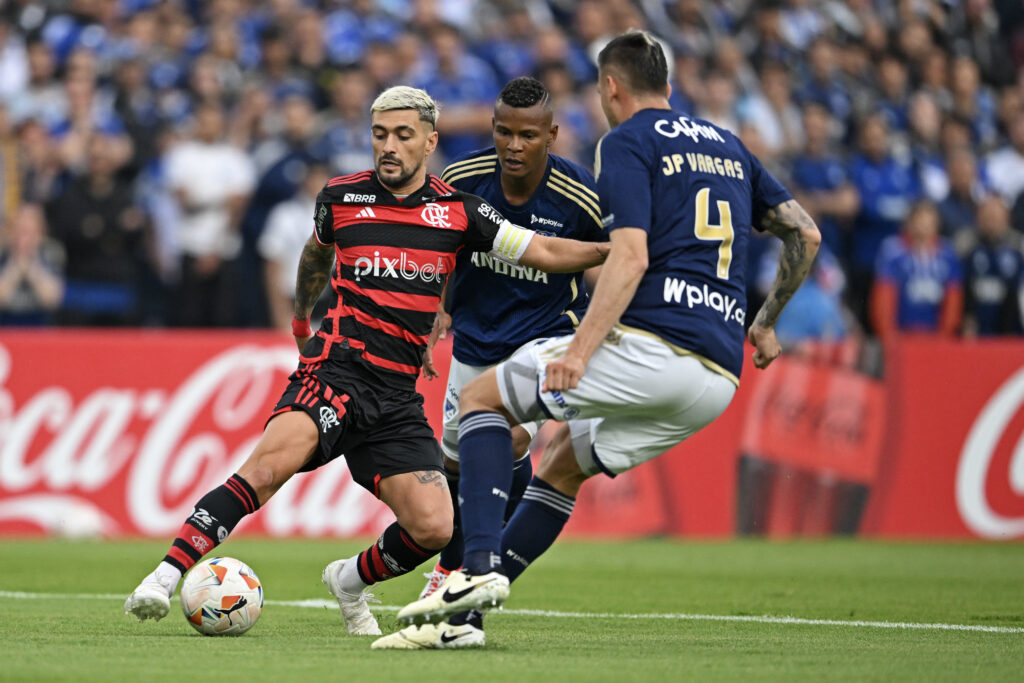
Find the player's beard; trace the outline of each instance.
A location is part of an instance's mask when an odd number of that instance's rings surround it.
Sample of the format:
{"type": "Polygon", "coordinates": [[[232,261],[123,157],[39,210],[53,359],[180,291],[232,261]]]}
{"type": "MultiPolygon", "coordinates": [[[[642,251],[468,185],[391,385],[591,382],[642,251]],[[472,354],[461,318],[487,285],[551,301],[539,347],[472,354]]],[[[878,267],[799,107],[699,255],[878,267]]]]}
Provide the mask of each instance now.
{"type": "Polygon", "coordinates": [[[423,165],[423,159],[412,169],[406,170],[404,163],[398,158],[394,156],[388,156],[386,157],[382,155],[377,161],[376,168],[378,178],[382,184],[391,189],[402,188],[419,172],[423,165]],[[381,164],[385,159],[397,163],[401,169],[399,176],[390,178],[384,176],[381,172],[381,164]]]}

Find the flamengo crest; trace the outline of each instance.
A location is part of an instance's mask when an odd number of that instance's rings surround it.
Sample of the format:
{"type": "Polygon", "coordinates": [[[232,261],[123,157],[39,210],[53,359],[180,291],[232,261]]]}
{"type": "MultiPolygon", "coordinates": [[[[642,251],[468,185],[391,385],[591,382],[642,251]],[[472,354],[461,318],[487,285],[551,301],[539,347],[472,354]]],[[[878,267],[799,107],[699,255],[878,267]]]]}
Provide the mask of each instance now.
{"type": "Polygon", "coordinates": [[[323,405],[320,409],[320,422],[323,432],[326,433],[329,428],[340,424],[335,411],[331,408],[323,405]]]}
{"type": "Polygon", "coordinates": [[[434,227],[447,228],[452,227],[448,218],[449,206],[435,203],[427,203],[421,213],[421,217],[425,222],[434,227]]]}

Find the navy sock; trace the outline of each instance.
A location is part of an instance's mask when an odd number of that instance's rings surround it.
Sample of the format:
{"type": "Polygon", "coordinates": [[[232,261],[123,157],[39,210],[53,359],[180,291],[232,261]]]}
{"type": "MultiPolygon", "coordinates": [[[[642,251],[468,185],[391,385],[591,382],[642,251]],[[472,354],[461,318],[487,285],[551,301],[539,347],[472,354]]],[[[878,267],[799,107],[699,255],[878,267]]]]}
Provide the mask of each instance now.
{"type": "Polygon", "coordinates": [[[514,461],[513,468],[513,477],[504,519],[507,523],[511,518],[519,504],[533,476],[532,462],[530,457],[530,453],[528,450],[521,459],[514,461]]]}
{"type": "Polygon", "coordinates": [[[185,573],[206,554],[225,540],[236,525],[246,515],[255,512],[260,506],[257,494],[245,479],[234,473],[225,483],[209,492],[197,502],[192,512],[180,530],[164,560],[185,573]]]}
{"type": "Polygon", "coordinates": [[[445,470],[452,499],[454,512],[452,537],[448,545],[441,551],[438,563],[441,567],[452,572],[462,566],[463,558],[464,542],[461,523],[459,496],[459,474],[445,470]]]}
{"type": "Polygon", "coordinates": [[[501,571],[501,529],[512,480],[512,467],[513,455],[511,429],[506,419],[497,413],[486,411],[474,411],[462,417],[459,422],[460,482],[461,517],[465,546],[464,568],[472,574],[482,574],[492,571],[501,571]]]}
{"type": "Polygon", "coordinates": [[[524,493],[522,502],[506,526],[501,540],[503,562],[506,575],[513,581],[535,560],[552,545],[569,519],[576,499],[558,491],[538,477],[534,477],[524,493]]]}
{"type": "Polygon", "coordinates": [[[374,544],[358,555],[357,562],[357,569],[360,577],[364,583],[371,584],[408,573],[438,552],[425,548],[416,543],[398,523],[394,522],[385,530],[374,544]]]}

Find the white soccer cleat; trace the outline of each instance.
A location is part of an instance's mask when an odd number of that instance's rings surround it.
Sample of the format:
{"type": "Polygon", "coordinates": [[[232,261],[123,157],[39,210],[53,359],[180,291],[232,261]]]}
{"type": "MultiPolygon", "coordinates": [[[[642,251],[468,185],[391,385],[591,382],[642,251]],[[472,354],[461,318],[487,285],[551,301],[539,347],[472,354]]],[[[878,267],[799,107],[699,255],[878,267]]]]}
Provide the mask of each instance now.
{"type": "Polygon", "coordinates": [[[425,598],[409,604],[398,612],[397,619],[400,623],[409,624],[439,623],[445,620],[448,616],[473,609],[484,610],[494,607],[500,607],[510,595],[508,576],[493,571],[482,575],[471,575],[463,570],[451,573],[438,590],[425,598]]]}
{"type": "Polygon", "coordinates": [[[357,594],[348,593],[341,589],[339,578],[342,569],[347,560],[337,560],[327,565],[322,574],[322,580],[337,601],[348,633],[355,635],[381,635],[381,631],[375,618],[370,611],[367,603],[374,597],[364,590],[357,594]]]}
{"type": "Polygon", "coordinates": [[[436,591],[450,574],[451,572],[445,569],[438,563],[432,571],[423,575],[427,579],[427,583],[419,595],[419,599],[423,599],[436,591]]]}
{"type": "Polygon", "coordinates": [[[170,605],[170,598],[174,590],[175,585],[168,585],[153,573],[145,578],[126,600],[124,607],[125,614],[131,614],[137,617],[139,621],[150,619],[158,621],[169,613],[170,605]]]}
{"type": "Polygon", "coordinates": [[[470,624],[452,625],[444,621],[438,624],[426,624],[418,626],[409,626],[399,631],[377,639],[371,644],[371,649],[400,649],[411,650],[434,649],[453,649],[485,647],[485,631],[470,624]]]}

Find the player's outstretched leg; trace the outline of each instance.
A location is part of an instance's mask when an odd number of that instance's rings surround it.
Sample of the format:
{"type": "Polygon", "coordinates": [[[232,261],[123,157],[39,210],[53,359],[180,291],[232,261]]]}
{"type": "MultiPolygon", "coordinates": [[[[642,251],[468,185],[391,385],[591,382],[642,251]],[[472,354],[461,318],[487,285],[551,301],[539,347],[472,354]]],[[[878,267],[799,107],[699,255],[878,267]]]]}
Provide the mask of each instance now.
{"type": "Polygon", "coordinates": [[[338,602],[347,631],[354,635],[380,635],[381,631],[367,604],[374,596],[366,591],[371,585],[409,572],[438,551],[421,547],[396,521],[385,530],[378,540],[360,554],[350,558],[335,561],[327,565],[322,574],[323,582],[338,602]]]}
{"type": "Polygon", "coordinates": [[[348,632],[359,635],[380,635],[381,631],[366,602],[372,595],[365,592],[373,584],[408,573],[433,556],[450,541],[452,530],[452,506],[444,476],[438,471],[403,472],[380,480],[380,497],[396,513],[397,521],[387,528],[376,542],[355,557],[329,563],[323,574],[323,581],[338,601],[348,632]]]}
{"type": "Polygon", "coordinates": [[[183,574],[218,544],[224,540],[242,517],[255,511],[260,505],[256,492],[244,478],[235,473],[222,485],[209,492],[197,502],[192,513],[182,527],[164,559],[154,571],[150,573],[128,597],[124,607],[125,613],[135,615],[140,621],[150,619],[159,620],[168,613],[172,596],[183,574]]]}
{"type": "Polygon", "coordinates": [[[171,598],[183,574],[215,547],[224,541],[243,517],[256,511],[307,461],[318,444],[318,428],[306,414],[298,412],[282,413],[271,420],[249,459],[222,485],[209,492],[198,501],[162,561],[136,588],[125,601],[124,610],[142,620],[163,618],[169,611],[171,598]]]}

